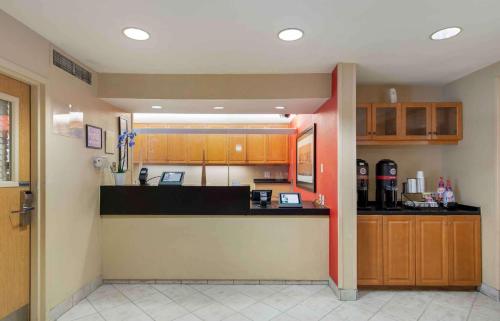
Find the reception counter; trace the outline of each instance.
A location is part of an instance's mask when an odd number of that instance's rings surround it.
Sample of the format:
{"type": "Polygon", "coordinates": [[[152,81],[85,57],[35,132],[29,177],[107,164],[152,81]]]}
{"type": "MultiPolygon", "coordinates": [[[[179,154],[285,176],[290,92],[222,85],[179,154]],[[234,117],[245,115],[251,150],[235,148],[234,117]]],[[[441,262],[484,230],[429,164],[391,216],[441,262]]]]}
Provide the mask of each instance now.
{"type": "Polygon", "coordinates": [[[328,276],[329,209],[306,202],[303,209],[283,209],[274,203],[266,208],[260,208],[249,203],[250,188],[246,186],[227,187],[213,186],[187,186],[183,187],[163,186],[102,186],[101,191],[101,203],[103,258],[103,278],[114,280],[286,280],[326,281],[328,276]]]}

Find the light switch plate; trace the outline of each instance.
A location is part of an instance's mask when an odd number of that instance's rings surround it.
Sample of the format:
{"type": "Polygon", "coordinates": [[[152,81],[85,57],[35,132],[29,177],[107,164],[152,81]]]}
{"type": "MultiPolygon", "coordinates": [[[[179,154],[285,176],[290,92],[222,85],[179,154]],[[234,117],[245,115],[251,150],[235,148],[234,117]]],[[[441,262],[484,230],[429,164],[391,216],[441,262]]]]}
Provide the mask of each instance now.
{"type": "Polygon", "coordinates": [[[324,167],[322,162],[320,165],[320,172],[323,173],[324,171],[324,167]]]}

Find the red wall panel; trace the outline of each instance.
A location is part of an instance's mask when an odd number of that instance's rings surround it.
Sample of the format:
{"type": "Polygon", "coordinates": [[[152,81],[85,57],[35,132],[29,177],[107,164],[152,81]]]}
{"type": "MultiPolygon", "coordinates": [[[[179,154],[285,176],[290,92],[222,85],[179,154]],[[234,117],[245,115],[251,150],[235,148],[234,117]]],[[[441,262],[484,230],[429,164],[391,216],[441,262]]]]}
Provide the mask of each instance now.
{"type": "MultiPolygon", "coordinates": [[[[325,195],[325,203],[330,209],[330,245],[329,270],[331,278],[338,284],[338,209],[337,189],[338,187],[337,176],[338,165],[337,150],[338,131],[337,120],[337,68],[332,73],[332,94],[330,99],[323,104],[315,114],[309,114],[297,115],[292,122],[292,127],[297,128],[299,133],[316,123],[316,193],[310,192],[294,186],[295,191],[302,193],[303,199],[311,201],[319,198],[319,194],[325,195]],[[323,172],[322,174],[319,167],[323,164],[323,172]]],[[[296,135],[291,137],[290,152],[290,166],[289,173],[290,177],[295,183],[296,173],[296,135]]]]}

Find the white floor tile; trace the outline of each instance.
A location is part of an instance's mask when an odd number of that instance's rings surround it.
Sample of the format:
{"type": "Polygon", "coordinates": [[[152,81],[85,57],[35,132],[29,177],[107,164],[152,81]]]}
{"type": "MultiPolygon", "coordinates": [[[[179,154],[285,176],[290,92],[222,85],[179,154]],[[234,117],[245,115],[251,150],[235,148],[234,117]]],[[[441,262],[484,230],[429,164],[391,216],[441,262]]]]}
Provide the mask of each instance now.
{"type": "Polygon", "coordinates": [[[275,293],[275,291],[266,286],[262,285],[235,285],[234,287],[237,291],[246,295],[258,301],[270,296],[275,293]]]}
{"type": "Polygon", "coordinates": [[[329,312],[334,309],[333,308],[333,307],[327,311],[324,310],[314,309],[302,303],[293,307],[286,312],[286,314],[296,319],[303,321],[315,321],[319,320],[329,312]]]}
{"type": "Polygon", "coordinates": [[[158,291],[151,286],[150,285],[142,284],[118,284],[120,285],[116,285],[117,289],[128,298],[133,301],[135,301],[154,294],[158,293],[158,291]]]}
{"type": "Polygon", "coordinates": [[[262,302],[270,306],[283,312],[284,312],[294,306],[301,302],[301,299],[296,297],[291,297],[281,292],[278,292],[262,300],[262,302]]]}
{"type": "Polygon", "coordinates": [[[100,312],[106,321],[151,321],[152,319],[141,310],[137,306],[132,303],[127,303],[119,306],[108,309],[100,312]]]}
{"type": "Polygon", "coordinates": [[[440,304],[435,303],[431,303],[426,309],[422,316],[419,319],[419,321],[437,321],[435,320],[444,321],[466,321],[469,313],[469,309],[461,309],[453,308],[449,306],[444,306],[440,304]]]}
{"type": "Polygon", "coordinates": [[[161,293],[156,293],[152,295],[141,299],[136,301],[135,304],[141,308],[143,310],[150,315],[152,315],[163,309],[168,304],[172,303],[172,300],[163,294],[161,293]]]}
{"type": "Polygon", "coordinates": [[[434,292],[432,302],[445,306],[454,308],[463,309],[468,311],[471,307],[475,300],[476,300],[477,292],[467,291],[441,291],[437,292],[434,292]]]}
{"type": "Polygon", "coordinates": [[[214,300],[205,295],[201,293],[198,292],[186,297],[181,298],[175,302],[177,303],[185,308],[191,312],[202,308],[205,307],[214,302],[214,300]]]}
{"type": "Polygon", "coordinates": [[[365,321],[372,317],[372,313],[359,308],[347,305],[341,305],[335,309],[324,317],[321,321],[365,321]]]}
{"type": "Polygon", "coordinates": [[[203,321],[197,317],[196,316],[192,314],[187,314],[189,315],[186,315],[178,319],[175,319],[175,321],[203,321]]]}
{"type": "Polygon", "coordinates": [[[257,303],[250,306],[239,312],[249,319],[253,321],[267,321],[272,319],[282,313],[280,311],[272,307],[262,303],[257,303]]]}
{"type": "Polygon", "coordinates": [[[94,309],[94,308],[89,302],[88,300],[84,299],[75,306],[68,311],[59,318],[58,317],[58,321],[71,321],[95,314],[98,312],[94,309]]]}
{"type": "Polygon", "coordinates": [[[328,313],[341,304],[341,302],[337,298],[333,296],[313,295],[307,299],[301,304],[312,310],[319,311],[317,312],[324,315],[328,313]]]}
{"type": "Polygon", "coordinates": [[[218,301],[236,294],[238,293],[236,289],[235,290],[234,285],[215,285],[214,287],[207,289],[203,291],[202,292],[213,299],[218,301]]]}
{"type": "Polygon", "coordinates": [[[238,313],[232,315],[227,318],[226,318],[222,321],[250,321],[249,319],[238,313]]]}
{"type": "Polygon", "coordinates": [[[77,319],[77,321],[106,321],[98,314],[94,314],[81,318],[77,319]]]}
{"type": "Polygon", "coordinates": [[[115,292],[110,292],[110,294],[104,295],[100,295],[93,297],[88,297],[89,301],[97,311],[100,311],[115,307],[130,302],[124,295],[117,291],[115,292]]]}
{"type": "Polygon", "coordinates": [[[294,318],[286,314],[282,314],[272,319],[271,321],[301,321],[299,320],[294,318]]]}
{"type": "Polygon", "coordinates": [[[236,312],[229,308],[219,303],[215,302],[205,307],[195,311],[194,314],[198,317],[205,321],[219,321],[225,319],[236,312]]]}
{"type": "Polygon", "coordinates": [[[257,302],[256,301],[256,300],[238,292],[234,294],[229,296],[220,298],[218,301],[228,307],[236,311],[239,311],[257,302]]]}
{"type": "Polygon", "coordinates": [[[176,303],[174,302],[173,302],[163,306],[157,310],[150,314],[155,321],[170,321],[175,320],[188,314],[189,314],[189,311],[184,308],[176,303]]]}
{"type": "Polygon", "coordinates": [[[167,296],[174,301],[193,294],[197,292],[197,290],[196,290],[189,285],[183,284],[154,284],[153,287],[167,296]]]}

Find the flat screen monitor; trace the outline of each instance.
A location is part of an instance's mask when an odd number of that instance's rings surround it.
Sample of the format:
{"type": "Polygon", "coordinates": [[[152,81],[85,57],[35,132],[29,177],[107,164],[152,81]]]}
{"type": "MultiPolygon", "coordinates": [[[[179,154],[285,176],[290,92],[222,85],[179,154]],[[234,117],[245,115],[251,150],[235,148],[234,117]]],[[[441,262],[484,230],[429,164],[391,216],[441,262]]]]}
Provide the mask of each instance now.
{"type": "Polygon", "coordinates": [[[183,181],[185,172],[163,172],[159,182],[159,185],[177,185],[179,186],[183,184],[183,181]]]}
{"type": "Polygon", "coordinates": [[[266,193],[267,198],[267,202],[271,202],[272,192],[272,190],[252,190],[251,199],[253,203],[260,203],[261,199],[261,193],[266,193]]]}
{"type": "Polygon", "coordinates": [[[301,194],[299,193],[280,193],[279,202],[279,206],[281,207],[298,208],[302,208],[301,194]]]}

